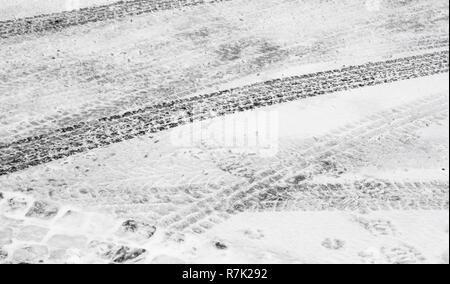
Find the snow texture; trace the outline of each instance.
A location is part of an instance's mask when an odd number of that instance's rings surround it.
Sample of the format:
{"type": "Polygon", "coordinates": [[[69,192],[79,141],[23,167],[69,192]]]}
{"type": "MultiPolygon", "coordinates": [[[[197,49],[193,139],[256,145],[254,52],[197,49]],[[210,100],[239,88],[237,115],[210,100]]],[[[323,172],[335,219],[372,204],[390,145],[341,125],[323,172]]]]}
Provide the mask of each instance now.
{"type": "Polygon", "coordinates": [[[312,263],[417,264],[449,262],[449,59],[448,0],[338,0],[333,1],[297,0],[74,0],[0,0],[0,263],[312,263]]]}

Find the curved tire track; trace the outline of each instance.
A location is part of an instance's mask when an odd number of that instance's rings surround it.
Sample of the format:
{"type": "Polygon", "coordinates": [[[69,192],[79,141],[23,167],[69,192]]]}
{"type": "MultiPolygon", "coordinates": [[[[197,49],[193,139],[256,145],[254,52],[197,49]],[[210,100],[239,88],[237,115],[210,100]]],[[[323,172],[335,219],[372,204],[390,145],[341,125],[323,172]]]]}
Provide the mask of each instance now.
{"type": "MultiPolygon", "coordinates": [[[[289,199],[280,194],[280,205],[273,201],[265,202],[269,198],[275,198],[273,192],[278,190],[287,191],[304,186],[312,185],[308,182],[296,184],[295,174],[299,175],[317,169],[317,165],[308,161],[314,161],[325,155],[331,155],[351,149],[362,150],[363,146],[359,145],[357,141],[366,140],[381,133],[394,132],[405,127],[423,128],[430,120],[439,120],[443,117],[448,117],[448,102],[444,103],[443,98],[428,97],[391,111],[385,111],[369,117],[359,123],[344,127],[336,134],[331,135],[317,141],[313,146],[302,149],[287,156],[289,158],[275,163],[255,174],[250,177],[250,183],[244,184],[231,185],[207,199],[199,201],[197,205],[181,210],[177,215],[167,216],[161,223],[167,226],[169,235],[191,229],[195,232],[203,231],[197,226],[208,218],[215,215],[214,219],[228,219],[231,215],[248,210],[261,210],[265,208],[284,207],[298,208],[305,205],[299,201],[307,202],[307,198],[301,199],[302,195],[312,194],[304,190],[300,192],[300,200],[293,198],[289,199]],[[411,114],[420,117],[414,121],[409,121],[411,114]],[[339,143],[335,142],[336,137],[339,137],[339,143]],[[298,159],[302,156],[306,158],[298,159]]],[[[347,184],[341,193],[351,193],[350,195],[320,196],[325,202],[334,198],[342,198],[341,203],[345,205],[344,200],[349,204],[349,208],[355,208],[355,199],[360,193],[351,191],[350,189],[362,191],[367,197],[371,196],[376,205],[369,208],[373,210],[379,210],[383,208],[393,208],[407,210],[417,208],[414,204],[421,203],[420,208],[444,209],[448,207],[448,183],[436,182],[426,183],[431,188],[439,187],[440,191],[423,201],[423,197],[427,197],[427,191],[414,189],[415,185],[402,182],[392,182],[386,181],[381,183],[388,189],[397,192],[397,187],[406,193],[396,200],[388,204],[389,200],[375,196],[373,192],[366,194],[365,190],[374,188],[373,184],[369,183],[356,182],[351,186],[347,184]],[[408,207],[408,201],[413,205],[408,207]],[[436,199],[443,201],[436,203],[436,199]]],[[[335,208],[328,204],[327,210],[335,208]]],[[[242,172],[237,168],[236,173],[242,172]]],[[[390,195],[386,191],[384,195],[390,195]]],[[[319,199],[315,204],[319,205],[319,199]]],[[[311,210],[311,206],[305,208],[311,210]]],[[[314,209],[320,210],[320,206],[314,209]]]]}
{"type": "MultiPolygon", "coordinates": [[[[279,54],[255,52],[248,50],[245,57],[231,62],[224,62],[213,60],[190,66],[187,70],[178,70],[179,59],[188,56],[192,59],[200,51],[195,48],[184,48],[186,41],[177,39],[170,49],[183,50],[167,56],[158,56],[140,63],[135,62],[118,66],[102,53],[92,54],[82,60],[87,68],[91,68],[95,76],[90,71],[80,74],[79,57],[57,57],[65,63],[48,65],[47,59],[38,64],[23,64],[29,68],[11,68],[4,73],[0,88],[6,97],[4,110],[11,114],[0,128],[2,142],[7,143],[34,135],[43,134],[58,128],[119,113],[123,111],[182,97],[190,93],[199,92],[216,84],[228,83],[231,78],[228,73],[232,73],[238,77],[257,73],[267,69],[268,65],[276,67],[280,64],[311,64],[324,61],[331,62],[345,58],[354,58],[355,54],[339,54],[335,52],[361,41],[358,46],[367,42],[360,37],[379,26],[384,27],[390,23],[390,17],[386,15],[383,19],[369,17],[362,23],[321,35],[320,43],[305,49],[304,42],[279,46],[279,54]],[[38,106],[34,113],[29,113],[24,107],[34,92],[39,93],[38,106]],[[56,104],[55,110],[45,109],[46,104],[56,104]],[[66,86],[73,81],[80,89],[66,86]],[[157,71],[163,66],[169,73],[157,71]],[[65,100],[73,100],[75,104],[65,104],[65,100]],[[292,61],[285,60],[285,56],[294,57],[292,61]],[[222,67],[229,71],[225,77],[222,67]],[[22,119],[25,112],[28,119],[22,119]]],[[[367,60],[377,54],[376,58],[386,58],[397,57],[401,54],[416,54],[444,49],[448,50],[448,34],[434,20],[445,14],[439,5],[432,8],[421,2],[414,4],[410,3],[400,9],[389,12],[402,18],[401,24],[394,29],[389,27],[378,34],[382,38],[389,38],[389,41],[371,42],[370,48],[360,48],[366,52],[358,55],[367,60]],[[409,39],[398,38],[397,29],[407,30],[409,20],[427,17],[424,30],[409,39]]],[[[245,31],[256,25],[238,24],[238,28],[228,28],[230,32],[211,37],[212,45],[204,46],[205,51],[219,51],[222,45],[228,43],[231,47],[238,43],[233,39],[240,38],[246,45],[245,31]]],[[[360,7],[353,4],[322,12],[329,22],[337,22],[333,14],[343,14],[350,18],[360,13],[360,7]]],[[[265,10],[273,10],[267,4],[244,13],[246,18],[255,19],[265,10]]],[[[207,10],[219,10],[227,15],[233,5],[208,5],[207,10]]],[[[199,29],[197,24],[181,32],[191,34],[199,29]]],[[[304,11],[313,20],[316,11],[310,7],[304,11]]],[[[218,23],[205,16],[202,25],[216,24],[218,23]]],[[[6,52],[5,59],[15,61],[16,54],[6,52]]],[[[136,46],[130,44],[123,52],[136,52],[136,46]]],[[[276,6],[294,1],[276,0],[276,6]]],[[[146,39],[146,52],[149,43],[156,39],[146,39]]],[[[265,33],[259,35],[264,45],[265,33]]],[[[251,46],[259,43],[251,41],[251,46]]],[[[199,59],[205,56],[202,51],[199,59]]]]}
{"type": "Polygon", "coordinates": [[[41,33],[47,31],[56,31],[73,26],[77,26],[97,22],[117,19],[160,11],[199,5],[203,4],[221,2],[231,0],[132,0],[130,1],[121,1],[111,4],[52,14],[42,15],[15,20],[4,21],[0,22],[0,38],[7,38],[34,33],[41,33]]]}
{"type": "Polygon", "coordinates": [[[166,130],[192,122],[263,107],[304,98],[393,82],[448,72],[448,51],[435,53],[349,67],[341,69],[315,73],[302,76],[274,80],[243,87],[195,97],[168,102],[89,122],[85,122],[60,129],[50,133],[28,138],[4,145],[0,145],[0,156],[2,162],[0,166],[0,175],[4,175],[80,153],[137,137],[166,130]]]}

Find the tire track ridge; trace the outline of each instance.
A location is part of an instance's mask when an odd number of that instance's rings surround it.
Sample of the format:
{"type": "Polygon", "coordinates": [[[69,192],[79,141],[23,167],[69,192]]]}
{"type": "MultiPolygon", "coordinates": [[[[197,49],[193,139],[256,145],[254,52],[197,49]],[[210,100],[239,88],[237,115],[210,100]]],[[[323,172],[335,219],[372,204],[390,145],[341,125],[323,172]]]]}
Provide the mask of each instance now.
{"type": "Polygon", "coordinates": [[[200,121],[212,118],[310,97],[355,89],[448,72],[448,51],[445,51],[381,62],[369,63],[362,65],[275,80],[185,99],[181,99],[127,112],[123,114],[103,118],[96,121],[86,122],[56,130],[52,133],[31,137],[8,144],[0,146],[0,154],[2,161],[0,168],[0,175],[11,173],[31,167],[115,143],[166,130],[195,121],[200,121]]]}
{"type": "MultiPolygon", "coordinates": [[[[283,181],[287,175],[291,173],[292,169],[288,169],[284,163],[277,163],[277,165],[271,166],[269,170],[263,171],[258,178],[258,182],[245,185],[230,186],[230,187],[205,200],[199,201],[200,204],[206,205],[214,211],[219,211],[223,215],[231,215],[250,207],[255,206],[255,199],[258,195],[267,193],[271,188],[276,187],[278,183],[283,181]],[[267,187],[268,181],[273,185],[268,188],[267,187]],[[219,200],[226,199],[225,204],[219,200]]],[[[190,209],[186,209],[181,213],[183,217],[167,216],[162,223],[169,225],[168,229],[168,233],[183,230],[195,224],[184,224],[186,219],[196,219],[196,223],[208,216],[207,212],[211,209],[206,209],[199,211],[194,205],[190,209]],[[193,218],[192,215],[197,215],[193,218]]],[[[446,105],[440,104],[440,99],[435,99],[428,103],[425,99],[422,104],[417,104],[413,103],[394,115],[400,118],[407,116],[412,112],[419,114],[423,113],[422,120],[433,115],[437,109],[446,108],[446,105]],[[432,109],[425,108],[428,104],[432,109]]],[[[374,132],[369,126],[363,131],[354,136],[350,135],[348,139],[344,139],[345,143],[336,145],[331,148],[342,150],[345,145],[349,147],[354,147],[352,141],[365,137],[369,137],[374,132]]],[[[305,152],[312,150],[316,158],[330,151],[330,148],[324,146],[329,141],[324,141],[318,145],[312,146],[304,151],[305,152]]],[[[305,162],[304,166],[300,166],[301,170],[306,170],[312,166],[305,162]]],[[[392,127],[386,123],[382,128],[388,130],[392,127]]],[[[368,123],[368,125],[377,125],[377,121],[368,123]]],[[[345,132],[351,133],[353,129],[350,129],[345,132]]],[[[401,127],[405,124],[400,124],[396,127],[401,127]]],[[[359,125],[354,129],[359,128],[359,125]]]]}
{"type": "Polygon", "coordinates": [[[47,14],[23,18],[22,19],[2,21],[0,23],[0,39],[4,39],[16,36],[49,31],[57,31],[68,27],[84,25],[89,23],[100,22],[109,20],[120,19],[131,16],[136,16],[160,11],[213,3],[222,2],[232,0],[130,0],[128,1],[120,1],[106,5],[102,5],[57,13],[47,14]]]}
{"type": "Polygon", "coordinates": [[[368,206],[371,210],[390,209],[412,210],[421,209],[438,209],[436,210],[448,209],[449,190],[449,186],[448,182],[437,181],[429,182],[416,182],[413,187],[409,182],[386,181],[386,180],[366,181],[362,180],[351,183],[329,183],[323,184],[313,183],[309,183],[293,186],[289,188],[283,188],[282,195],[277,195],[272,198],[273,200],[262,201],[254,204],[254,207],[245,209],[248,211],[261,211],[272,210],[276,211],[285,210],[303,210],[308,211],[308,209],[317,210],[328,210],[332,209],[356,211],[368,206]]]}
{"type": "MultiPolygon", "coordinates": [[[[90,120],[101,118],[102,117],[92,117],[95,112],[100,108],[106,112],[111,113],[116,113],[121,112],[124,106],[129,109],[144,105],[155,104],[162,99],[156,99],[152,102],[150,102],[148,97],[154,88],[149,91],[137,91],[132,88],[121,90],[122,94],[118,97],[108,102],[102,102],[101,106],[96,103],[87,103],[80,107],[89,119],[90,120]]],[[[68,116],[64,115],[60,116],[54,114],[43,117],[37,117],[27,121],[27,126],[19,132],[18,132],[16,127],[9,127],[7,131],[9,138],[6,138],[2,144],[6,144],[26,138],[30,135],[32,129],[38,132],[44,134],[52,129],[56,129],[62,127],[54,120],[58,119],[63,120],[69,120],[71,124],[76,124],[82,120],[80,113],[68,116]],[[48,124],[41,125],[42,120],[48,121],[46,122],[53,121],[48,124]]],[[[201,87],[197,86],[181,90],[169,95],[166,100],[170,100],[179,97],[187,96],[188,94],[198,92],[205,89],[209,89],[216,84],[225,84],[239,78],[238,76],[224,80],[219,80],[214,83],[208,83],[201,87]]],[[[305,61],[294,62],[297,64],[311,64],[315,61],[311,61],[305,61]]],[[[249,75],[256,70],[245,70],[244,75],[249,75]]],[[[90,91],[95,87],[89,86],[88,92],[90,91]]],[[[446,51],[448,48],[448,41],[445,49],[446,51]]],[[[218,67],[213,71],[217,73],[218,67]]],[[[329,57],[327,60],[332,61],[329,57]]],[[[234,65],[226,65],[230,67],[234,65]]],[[[130,80],[134,80],[132,76],[130,80]]],[[[257,57],[251,59],[256,59],[257,57]]]]}

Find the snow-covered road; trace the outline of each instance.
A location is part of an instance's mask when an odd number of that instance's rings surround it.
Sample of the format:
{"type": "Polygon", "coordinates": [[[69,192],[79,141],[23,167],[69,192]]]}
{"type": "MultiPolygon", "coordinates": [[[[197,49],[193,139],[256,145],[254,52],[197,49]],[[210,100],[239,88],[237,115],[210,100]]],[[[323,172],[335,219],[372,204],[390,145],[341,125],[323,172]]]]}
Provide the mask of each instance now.
{"type": "MultiPolygon", "coordinates": [[[[162,9],[126,13],[115,19],[94,16],[79,24],[64,24],[62,11],[115,3],[109,0],[59,1],[36,0],[24,7],[24,1],[0,0],[0,30],[25,31],[0,38],[0,263],[70,263],[74,262],[109,263],[204,263],[448,263],[449,142],[448,1],[361,1],[232,0],[206,4],[201,1],[179,1],[184,8],[174,8],[169,3],[162,9]],[[41,21],[51,13],[58,13],[36,33],[18,18],[37,16],[33,21],[41,21]]],[[[155,1],[137,0],[117,4],[144,3],[154,5],[155,1]]]]}

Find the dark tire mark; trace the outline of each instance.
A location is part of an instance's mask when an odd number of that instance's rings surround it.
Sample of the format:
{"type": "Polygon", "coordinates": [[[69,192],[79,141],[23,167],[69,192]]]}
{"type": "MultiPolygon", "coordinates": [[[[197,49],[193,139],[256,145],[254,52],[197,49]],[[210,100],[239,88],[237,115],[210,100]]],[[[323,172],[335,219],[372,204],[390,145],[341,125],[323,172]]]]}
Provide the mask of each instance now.
{"type": "Polygon", "coordinates": [[[16,20],[0,21],[0,38],[8,38],[28,34],[45,32],[46,31],[56,31],[73,26],[77,26],[97,22],[117,19],[160,11],[199,5],[203,4],[221,2],[231,0],[132,0],[128,1],[119,1],[112,4],[86,8],[76,10],[24,18],[16,20]]]}
{"type": "Polygon", "coordinates": [[[149,134],[166,130],[195,121],[203,120],[234,113],[310,97],[415,78],[448,72],[449,58],[448,51],[442,51],[423,55],[348,67],[338,70],[334,70],[274,80],[242,87],[194,97],[167,102],[93,121],[85,122],[59,129],[49,133],[16,141],[9,144],[0,146],[0,175],[4,175],[94,149],[149,134]]]}

